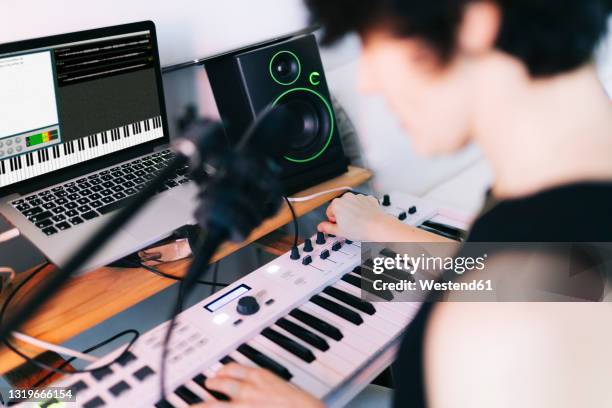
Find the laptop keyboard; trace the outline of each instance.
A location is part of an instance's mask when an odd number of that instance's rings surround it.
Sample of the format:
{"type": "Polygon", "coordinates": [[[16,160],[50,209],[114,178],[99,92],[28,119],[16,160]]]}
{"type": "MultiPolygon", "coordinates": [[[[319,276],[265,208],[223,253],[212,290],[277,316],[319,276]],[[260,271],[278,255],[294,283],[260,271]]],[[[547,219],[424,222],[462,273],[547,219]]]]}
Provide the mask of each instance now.
{"type": "MultiPolygon", "coordinates": [[[[12,202],[12,206],[19,211],[42,231],[45,235],[50,236],[74,227],[123,207],[127,202],[129,198],[137,193],[166,166],[168,162],[174,155],[169,149],[160,152],[154,153],[109,169],[45,190],[36,193],[12,202]]],[[[157,191],[162,192],[188,182],[187,171],[188,166],[183,166],[157,191]]]]}

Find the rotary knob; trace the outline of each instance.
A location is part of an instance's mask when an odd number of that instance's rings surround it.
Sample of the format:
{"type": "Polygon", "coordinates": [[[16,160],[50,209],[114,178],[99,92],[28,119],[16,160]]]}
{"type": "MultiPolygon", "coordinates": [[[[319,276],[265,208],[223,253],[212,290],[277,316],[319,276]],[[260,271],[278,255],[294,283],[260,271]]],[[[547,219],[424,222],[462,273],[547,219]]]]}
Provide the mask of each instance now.
{"type": "Polygon", "coordinates": [[[252,296],[245,296],[240,298],[237,304],[236,310],[239,314],[244,315],[251,315],[257,312],[260,308],[259,303],[258,305],[257,299],[252,296]]]}
{"type": "Polygon", "coordinates": [[[382,206],[389,206],[391,205],[390,196],[387,194],[383,195],[382,206]]]}

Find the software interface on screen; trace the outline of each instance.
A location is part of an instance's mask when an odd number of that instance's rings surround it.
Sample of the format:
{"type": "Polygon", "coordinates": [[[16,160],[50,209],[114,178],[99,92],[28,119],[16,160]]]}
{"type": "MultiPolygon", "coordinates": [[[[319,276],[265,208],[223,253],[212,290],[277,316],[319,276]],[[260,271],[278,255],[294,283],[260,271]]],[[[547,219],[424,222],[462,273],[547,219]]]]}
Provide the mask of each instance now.
{"type": "Polygon", "coordinates": [[[0,55],[0,187],[45,175],[63,168],[163,137],[163,132],[151,32],[139,32],[41,48],[0,55]]]}

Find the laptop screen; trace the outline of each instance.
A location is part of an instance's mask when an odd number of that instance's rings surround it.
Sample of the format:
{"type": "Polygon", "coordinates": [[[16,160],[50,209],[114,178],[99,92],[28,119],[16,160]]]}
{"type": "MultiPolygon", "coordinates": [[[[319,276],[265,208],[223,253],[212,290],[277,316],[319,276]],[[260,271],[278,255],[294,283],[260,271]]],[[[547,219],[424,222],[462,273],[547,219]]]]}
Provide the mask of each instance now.
{"type": "Polygon", "coordinates": [[[158,90],[158,62],[153,33],[146,30],[124,34],[103,36],[98,38],[53,44],[48,46],[0,54],[0,188],[52,173],[56,171],[164,137],[161,100],[158,90]]]}

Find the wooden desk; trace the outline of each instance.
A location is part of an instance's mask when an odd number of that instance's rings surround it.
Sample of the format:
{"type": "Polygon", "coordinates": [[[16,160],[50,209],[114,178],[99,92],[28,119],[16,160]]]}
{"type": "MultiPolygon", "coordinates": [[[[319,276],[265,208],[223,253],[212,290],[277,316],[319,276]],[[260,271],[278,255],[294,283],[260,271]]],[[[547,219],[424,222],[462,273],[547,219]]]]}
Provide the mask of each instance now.
{"type": "MultiPolygon", "coordinates": [[[[125,269],[104,267],[85,275],[73,278],[46,304],[42,310],[21,329],[25,333],[44,340],[59,344],[117,314],[175,283],[171,279],[162,278],[142,269],[125,269]]],[[[217,261],[275,230],[291,221],[291,213],[285,204],[276,216],[268,220],[258,228],[253,233],[245,242],[238,244],[226,244],[221,247],[212,260],[217,261]]],[[[356,187],[372,177],[369,171],[355,167],[350,167],[348,173],[297,194],[294,196],[304,196],[342,186],[356,187]]],[[[300,216],[318,207],[342,193],[336,191],[305,202],[292,203],[296,213],[300,216]]],[[[22,358],[3,348],[0,351],[0,373],[5,373],[25,362],[22,358]]],[[[18,306],[20,300],[37,287],[37,283],[45,279],[47,275],[53,271],[53,266],[48,266],[24,287],[13,303],[18,306]]],[[[183,260],[159,266],[160,270],[180,277],[188,267],[190,260],[183,260]]],[[[42,351],[25,344],[23,350],[37,356],[42,351]]],[[[23,273],[17,283],[29,273],[23,273]]],[[[0,305],[4,300],[6,294],[0,298],[0,305]]]]}

